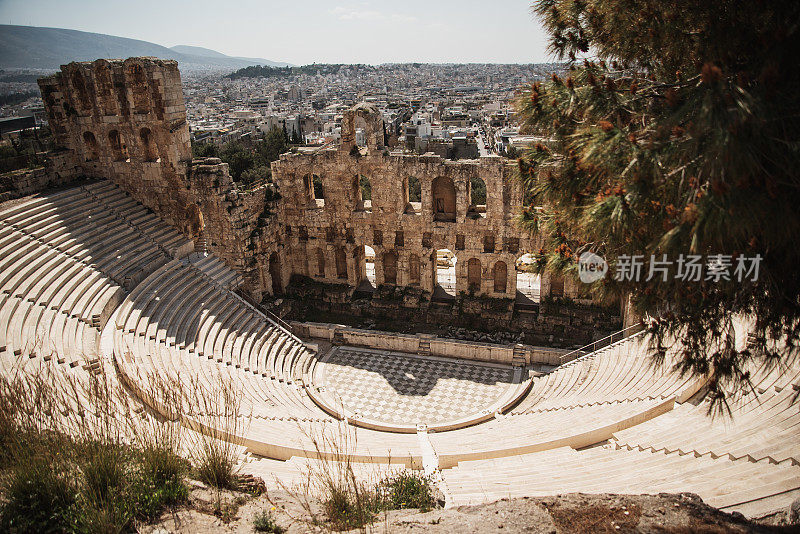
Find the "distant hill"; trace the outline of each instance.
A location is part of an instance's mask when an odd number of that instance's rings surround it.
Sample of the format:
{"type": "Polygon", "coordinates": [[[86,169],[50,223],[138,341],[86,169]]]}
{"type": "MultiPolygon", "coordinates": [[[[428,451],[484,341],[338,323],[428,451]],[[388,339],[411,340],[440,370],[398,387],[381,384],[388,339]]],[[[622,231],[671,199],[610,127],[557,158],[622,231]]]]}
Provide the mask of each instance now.
{"type": "Polygon", "coordinates": [[[183,45],[171,48],[144,41],[101,34],[65,29],[10,25],[0,25],[0,69],[57,69],[60,65],[75,61],[89,61],[100,58],[126,58],[136,56],[149,56],[177,60],[182,70],[230,70],[256,65],[284,66],[288,64],[255,58],[243,58],[231,57],[209,49],[183,45]]]}
{"type": "Polygon", "coordinates": [[[293,66],[292,64],[283,62],[278,62],[261,58],[254,58],[234,56],[228,56],[226,55],[211,49],[196,46],[182,45],[177,45],[169,48],[172,50],[184,54],[199,56],[222,58],[232,58],[246,62],[250,65],[263,65],[277,67],[293,66]]]}
{"type": "Polygon", "coordinates": [[[183,54],[208,57],[224,58],[229,57],[214,50],[198,46],[182,45],[177,45],[168,48],[174,51],[183,54]]]}

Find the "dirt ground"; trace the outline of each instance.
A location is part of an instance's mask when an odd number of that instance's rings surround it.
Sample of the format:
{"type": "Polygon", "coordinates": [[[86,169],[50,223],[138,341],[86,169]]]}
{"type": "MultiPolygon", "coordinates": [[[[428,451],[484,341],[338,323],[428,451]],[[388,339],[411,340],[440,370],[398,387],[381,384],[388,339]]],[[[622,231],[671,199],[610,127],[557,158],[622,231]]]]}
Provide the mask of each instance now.
{"type": "MultiPolygon", "coordinates": [[[[800,526],[774,526],[785,521],[780,517],[770,519],[771,525],[748,521],[742,516],[726,514],[704,504],[700,498],[692,494],[632,495],[607,495],[568,494],[550,497],[502,500],[487,504],[435,510],[425,513],[414,510],[392,511],[382,515],[365,530],[371,533],[433,533],[450,534],[495,532],[536,534],[621,533],[627,532],[668,534],[800,532],[800,526]]],[[[315,525],[296,499],[287,493],[273,491],[258,497],[228,492],[219,493],[197,486],[193,491],[190,505],[164,514],[157,524],[140,526],[139,532],[151,534],[178,533],[194,534],[222,532],[227,533],[252,533],[255,515],[269,509],[279,525],[285,527],[288,534],[330,532],[323,524],[315,525]]]]}

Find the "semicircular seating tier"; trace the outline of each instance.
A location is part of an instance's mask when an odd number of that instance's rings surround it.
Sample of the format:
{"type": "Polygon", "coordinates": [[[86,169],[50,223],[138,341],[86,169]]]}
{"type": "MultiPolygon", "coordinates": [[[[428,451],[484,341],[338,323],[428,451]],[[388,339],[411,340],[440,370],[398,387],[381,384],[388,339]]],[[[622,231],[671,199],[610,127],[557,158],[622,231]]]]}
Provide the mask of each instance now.
{"type": "Polygon", "coordinates": [[[84,360],[96,361],[98,335],[110,315],[123,299],[127,290],[189,243],[178,233],[109,182],[87,185],[11,203],[0,211],[0,285],[2,289],[0,319],[0,347],[16,355],[53,356],[64,363],[76,365],[84,360]]]}
{"type": "MultiPolygon", "coordinates": [[[[238,441],[261,458],[253,467],[297,474],[297,467],[318,456],[367,463],[392,463],[440,471],[450,503],[468,503],[519,495],[542,495],[572,491],[615,492],[693,491],[714,505],[755,515],[785,504],[800,494],[800,366],[752,370],[756,388],[733,403],[731,418],[708,418],[702,379],[692,379],[670,372],[678,351],[667,351],[665,365],[653,368],[645,333],[634,335],[527,381],[520,401],[482,423],[446,431],[390,432],[345,425],[314,401],[317,355],[293,334],[232,291],[242,279],[213,255],[192,253],[192,243],[110,182],[100,181],[0,205],[0,373],[24,372],[69,385],[106,369],[127,386],[140,414],[145,406],[175,418],[195,430],[238,441]],[[168,398],[165,392],[177,392],[178,400],[168,398]]],[[[76,409],[90,405],[84,394],[76,393],[70,401],[76,409]]]]}
{"type": "MultiPolygon", "coordinates": [[[[702,391],[658,415],[610,432],[601,440],[590,439],[585,448],[575,444],[511,456],[478,458],[442,471],[454,505],[519,496],[539,496],[573,492],[604,493],[649,493],[690,491],[698,494],[711,505],[730,511],[736,510],[751,516],[762,515],[783,508],[800,494],[800,364],[794,363],[781,367],[751,366],[754,389],[730,401],[730,414],[710,415],[710,403],[702,391]]],[[[573,384],[560,391],[551,389],[551,396],[533,391],[532,403],[510,420],[533,413],[540,407],[551,413],[586,408],[585,400],[597,401],[593,395],[574,402],[580,396],[582,376],[562,367],[551,375],[563,374],[562,380],[547,377],[552,389],[563,381],[573,384]],[[558,398],[570,398],[566,407],[558,398]]],[[[609,378],[619,386],[602,386],[606,401],[619,404],[644,402],[628,395],[623,399],[611,391],[628,389],[630,381],[640,381],[641,371],[609,378]]],[[[659,380],[658,375],[652,375],[647,380],[659,380]]]]}
{"type": "MultiPolygon", "coordinates": [[[[65,403],[62,412],[80,413],[91,407],[90,392],[100,375],[112,377],[111,368],[99,356],[100,332],[110,316],[125,298],[126,288],[133,287],[150,272],[173,256],[191,248],[189,243],[174,230],[111,183],[99,182],[10,202],[0,207],[0,368],[6,378],[19,374],[46,378],[56,390],[70,394],[60,396],[65,403]]],[[[119,405],[120,414],[131,407],[119,405]]],[[[142,414],[143,408],[136,405],[135,411],[142,414]]]]}
{"type": "Polygon", "coordinates": [[[648,340],[641,332],[598,351],[563,365],[549,373],[535,378],[527,396],[508,413],[480,426],[431,435],[431,441],[438,455],[440,467],[451,467],[462,461],[503,457],[564,447],[581,448],[609,439],[613,432],[636,425],[670,411],[679,403],[684,402],[702,387],[704,379],[683,378],[670,371],[671,357],[667,356],[663,366],[654,367],[648,353],[648,340]]]}
{"type": "MultiPolygon", "coordinates": [[[[306,392],[310,367],[314,361],[313,354],[293,335],[255,309],[237,295],[214,283],[192,266],[174,260],[160,268],[138,286],[124,301],[115,315],[114,353],[120,371],[143,398],[153,397],[147,392],[160,388],[164,380],[215,395],[222,385],[233,389],[238,403],[237,414],[243,421],[235,425],[243,442],[255,453],[273,458],[288,459],[294,456],[316,456],[320,447],[332,457],[339,453],[324,446],[322,437],[339,433],[339,423],[316,405],[306,392]]],[[[394,456],[394,462],[418,465],[420,456],[416,435],[396,440],[379,433],[359,430],[357,444],[350,454],[362,460],[379,462],[394,456]]],[[[185,406],[187,424],[200,426],[222,424],[206,406],[185,406]]],[[[187,398],[198,397],[189,390],[187,398]]]]}

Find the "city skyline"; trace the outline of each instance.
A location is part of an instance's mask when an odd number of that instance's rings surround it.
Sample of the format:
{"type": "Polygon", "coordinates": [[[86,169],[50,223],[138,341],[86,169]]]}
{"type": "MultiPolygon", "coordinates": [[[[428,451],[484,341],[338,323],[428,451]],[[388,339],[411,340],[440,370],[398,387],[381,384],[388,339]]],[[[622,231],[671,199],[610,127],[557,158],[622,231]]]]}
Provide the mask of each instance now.
{"type": "Polygon", "coordinates": [[[410,0],[401,6],[372,1],[326,3],[319,0],[287,5],[244,0],[222,6],[210,0],[182,1],[142,0],[133,10],[129,2],[89,0],[68,3],[55,0],[1,0],[0,5],[0,23],[72,29],[143,40],[166,46],[185,45],[205,47],[232,56],[258,57],[300,65],[315,63],[363,63],[372,64],[413,62],[436,63],[537,63],[557,60],[546,51],[546,34],[530,11],[530,1],[510,0],[501,9],[476,0],[459,1],[445,0],[434,3],[410,0]]]}

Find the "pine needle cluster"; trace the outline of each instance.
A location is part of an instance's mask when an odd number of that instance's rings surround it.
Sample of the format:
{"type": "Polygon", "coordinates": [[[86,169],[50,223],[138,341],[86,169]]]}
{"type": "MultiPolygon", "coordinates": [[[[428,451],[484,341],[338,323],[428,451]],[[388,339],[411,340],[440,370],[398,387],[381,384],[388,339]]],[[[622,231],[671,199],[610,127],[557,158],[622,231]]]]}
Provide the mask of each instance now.
{"type": "Polygon", "coordinates": [[[672,276],[619,282],[608,276],[591,288],[598,294],[628,298],[640,315],[647,318],[659,351],[667,338],[683,342],[683,372],[710,375],[711,393],[722,399],[748,381],[747,362],[758,359],[771,363],[784,362],[796,349],[800,332],[800,77],[794,46],[800,36],[800,3],[795,1],[577,0],[536,0],[532,8],[550,35],[550,50],[569,63],[567,73],[523,88],[516,103],[525,130],[542,138],[517,161],[526,196],[521,224],[546,236],[546,244],[536,257],[539,267],[575,274],[579,254],[590,249],[608,259],[613,276],[619,256],[638,255],[676,260],[682,255],[729,255],[734,265],[739,257],[762,257],[757,279],[683,281],[672,276]],[[733,345],[731,318],[738,313],[755,321],[755,335],[747,349],[733,345]],[[778,337],[787,351],[775,351],[767,340],[778,337]]]}

